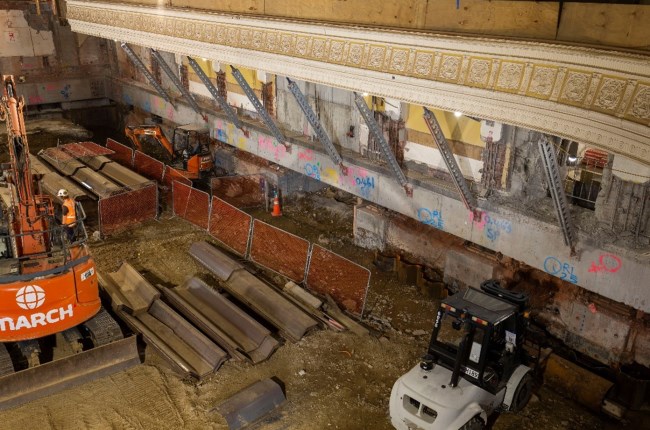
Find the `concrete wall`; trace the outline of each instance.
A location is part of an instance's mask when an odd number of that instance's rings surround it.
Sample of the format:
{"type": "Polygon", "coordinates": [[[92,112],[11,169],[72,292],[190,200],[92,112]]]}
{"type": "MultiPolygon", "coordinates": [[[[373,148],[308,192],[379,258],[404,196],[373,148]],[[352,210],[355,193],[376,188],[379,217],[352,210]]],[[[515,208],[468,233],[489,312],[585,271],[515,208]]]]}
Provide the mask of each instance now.
{"type": "MultiPolygon", "coordinates": [[[[650,292],[646,287],[650,272],[648,257],[640,256],[626,249],[608,244],[598,245],[588,233],[578,233],[578,255],[572,256],[563,242],[560,230],[553,218],[545,222],[523,214],[516,209],[497,206],[492,210],[484,211],[481,220],[475,220],[459,200],[438,193],[425,184],[415,182],[413,197],[409,197],[389,173],[374,169],[350,159],[345,162],[350,172],[344,176],[327,156],[315,147],[311,149],[296,144],[290,153],[281,145],[275,145],[271,135],[252,128],[249,137],[222,118],[213,117],[208,121],[214,137],[239,149],[249,152],[330,185],[344,190],[377,204],[439,229],[516,259],[554,276],[616,301],[644,311],[650,311],[650,292]]],[[[117,100],[134,105],[178,123],[197,122],[201,119],[188,108],[180,104],[176,111],[159,97],[136,87],[122,86],[122,93],[117,100]]]]}
{"type": "Polygon", "coordinates": [[[25,1],[0,4],[0,23],[0,71],[4,74],[12,74],[16,79],[20,93],[25,96],[26,104],[33,106],[44,104],[72,102],[105,97],[104,74],[108,63],[106,41],[93,37],[73,34],[68,26],[62,26],[57,18],[52,13],[47,3],[42,3],[40,16],[36,13],[34,3],[25,1]]]}

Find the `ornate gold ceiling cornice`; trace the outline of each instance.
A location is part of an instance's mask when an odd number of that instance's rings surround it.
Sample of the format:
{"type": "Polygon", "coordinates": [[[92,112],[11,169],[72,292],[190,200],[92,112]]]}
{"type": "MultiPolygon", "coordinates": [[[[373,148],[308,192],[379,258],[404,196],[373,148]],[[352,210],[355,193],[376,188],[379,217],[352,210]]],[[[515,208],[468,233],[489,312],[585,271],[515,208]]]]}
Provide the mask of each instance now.
{"type": "Polygon", "coordinates": [[[181,10],[68,0],[68,19],[75,31],[189,55],[197,55],[309,81],[395,98],[448,110],[459,110],[482,117],[551,133],[604,148],[650,164],[650,57],[644,55],[544,43],[427,34],[308,23],[181,10]]]}

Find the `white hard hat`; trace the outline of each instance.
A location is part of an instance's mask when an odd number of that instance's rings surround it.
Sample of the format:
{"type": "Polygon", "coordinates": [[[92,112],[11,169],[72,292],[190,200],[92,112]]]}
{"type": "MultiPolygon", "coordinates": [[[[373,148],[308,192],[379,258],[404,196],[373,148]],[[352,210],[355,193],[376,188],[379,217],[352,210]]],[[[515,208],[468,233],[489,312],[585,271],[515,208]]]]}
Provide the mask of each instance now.
{"type": "Polygon", "coordinates": [[[68,197],[68,191],[65,189],[60,189],[57,193],[57,197],[64,198],[68,197]]]}

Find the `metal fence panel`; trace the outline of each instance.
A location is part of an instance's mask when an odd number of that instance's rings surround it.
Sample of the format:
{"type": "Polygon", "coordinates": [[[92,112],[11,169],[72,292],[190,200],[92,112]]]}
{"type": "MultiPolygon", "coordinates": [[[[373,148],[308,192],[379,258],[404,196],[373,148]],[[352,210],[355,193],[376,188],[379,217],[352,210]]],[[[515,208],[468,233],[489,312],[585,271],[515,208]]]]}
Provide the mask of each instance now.
{"type": "Polygon", "coordinates": [[[308,270],[306,284],[308,288],[322,295],[329,294],[334,300],[348,311],[360,317],[362,316],[371,274],[369,270],[343,257],[317,245],[313,245],[308,270]]]}
{"type": "Polygon", "coordinates": [[[139,173],[146,177],[157,181],[161,183],[163,179],[163,175],[165,168],[164,163],[139,151],[135,151],[134,164],[134,169],[139,173]]]}
{"type": "Polygon", "coordinates": [[[179,216],[208,231],[210,208],[210,198],[207,193],[178,182],[174,181],[172,186],[173,188],[173,210],[175,215],[179,216]]]}
{"type": "Polygon", "coordinates": [[[163,193],[163,197],[168,204],[173,204],[173,199],[172,201],[173,195],[172,190],[173,182],[176,181],[180,183],[188,186],[192,186],[192,181],[188,179],[177,170],[172,167],[168,165],[165,165],[165,168],[162,182],[164,186],[162,189],[163,193]]]}
{"type": "Polygon", "coordinates": [[[108,155],[111,159],[127,167],[132,168],[133,166],[133,149],[130,148],[112,139],[108,138],[106,142],[106,147],[115,153],[108,155]]]}
{"type": "Polygon", "coordinates": [[[109,235],[137,223],[150,219],[155,219],[157,215],[158,203],[157,184],[152,184],[137,190],[125,192],[117,195],[101,199],[98,205],[100,224],[100,231],[102,235],[109,235]]]}
{"type": "Polygon", "coordinates": [[[274,271],[286,276],[294,281],[299,283],[303,281],[309,250],[309,241],[258,220],[254,220],[253,231],[250,254],[251,260],[274,271]]]}
{"type": "Polygon", "coordinates": [[[244,212],[236,208],[220,198],[213,197],[212,201],[210,217],[209,230],[210,234],[230,248],[238,254],[242,256],[246,256],[252,221],[252,217],[244,212]]]}
{"type": "Polygon", "coordinates": [[[263,175],[248,175],[244,176],[231,176],[227,177],[211,178],[210,183],[210,187],[213,195],[218,197],[238,208],[253,207],[259,206],[265,203],[265,179],[263,175]]]}

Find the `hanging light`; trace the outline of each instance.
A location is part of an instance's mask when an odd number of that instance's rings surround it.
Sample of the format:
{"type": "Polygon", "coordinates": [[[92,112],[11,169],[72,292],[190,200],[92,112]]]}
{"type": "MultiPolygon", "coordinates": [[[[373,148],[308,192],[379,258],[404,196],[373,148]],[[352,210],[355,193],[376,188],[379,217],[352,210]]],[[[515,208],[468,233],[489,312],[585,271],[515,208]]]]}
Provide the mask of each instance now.
{"type": "Polygon", "coordinates": [[[454,113],[455,117],[459,118],[459,117],[463,116],[463,113],[459,111],[455,111],[454,113]]]}

